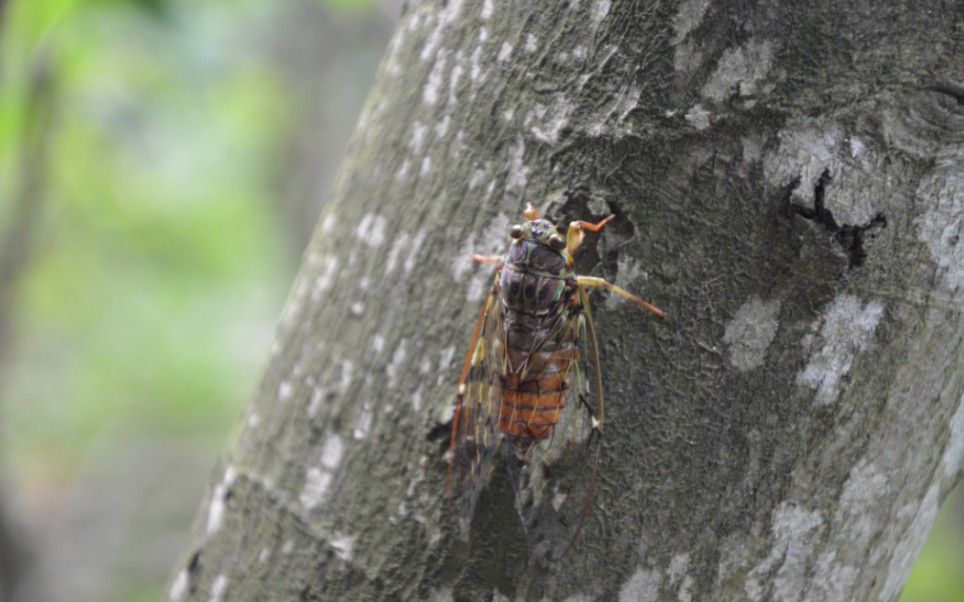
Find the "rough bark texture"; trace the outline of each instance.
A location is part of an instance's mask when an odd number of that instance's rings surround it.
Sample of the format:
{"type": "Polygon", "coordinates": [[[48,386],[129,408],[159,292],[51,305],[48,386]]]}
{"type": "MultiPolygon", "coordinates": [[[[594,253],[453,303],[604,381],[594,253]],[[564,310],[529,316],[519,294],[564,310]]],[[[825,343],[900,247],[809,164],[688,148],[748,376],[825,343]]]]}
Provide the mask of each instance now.
{"type": "Polygon", "coordinates": [[[962,4],[946,2],[612,2],[606,0],[539,3],[453,0],[413,4],[401,19],[349,152],[288,301],[266,372],[198,517],[193,543],[172,578],[171,597],[178,600],[570,599],[675,600],[893,600],[898,596],[942,501],[960,475],[964,450],[964,240],[964,98],[962,4]],[[625,303],[595,294],[607,405],[606,448],[592,513],[576,551],[547,569],[529,556],[502,470],[483,493],[468,546],[454,542],[445,523],[446,430],[460,363],[492,269],[470,263],[470,252],[499,252],[525,201],[555,205],[588,220],[614,211],[618,219],[588,246],[581,268],[638,292],[671,314],[662,322],[625,303]]]}

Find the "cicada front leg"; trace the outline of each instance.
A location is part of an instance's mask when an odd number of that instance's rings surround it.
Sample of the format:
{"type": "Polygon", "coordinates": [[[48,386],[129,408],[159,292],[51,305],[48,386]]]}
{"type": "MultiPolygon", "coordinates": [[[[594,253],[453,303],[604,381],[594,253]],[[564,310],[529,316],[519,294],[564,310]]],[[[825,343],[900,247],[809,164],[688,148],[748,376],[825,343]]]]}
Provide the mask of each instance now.
{"type": "Polygon", "coordinates": [[[577,280],[580,285],[586,287],[604,288],[610,291],[634,302],[662,318],[666,316],[665,312],[649,303],[637,297],[631,293],[598,277],[581,276],[577,276],[577,280]]]}

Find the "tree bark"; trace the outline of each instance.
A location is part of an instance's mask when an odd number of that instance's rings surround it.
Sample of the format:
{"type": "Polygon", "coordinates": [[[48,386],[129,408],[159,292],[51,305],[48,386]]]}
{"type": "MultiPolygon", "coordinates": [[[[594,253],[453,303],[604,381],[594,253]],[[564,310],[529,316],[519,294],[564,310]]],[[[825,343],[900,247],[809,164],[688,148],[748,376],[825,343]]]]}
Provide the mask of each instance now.
{"type": "Polygon", "coordinates": [[[964,57],[961,3],[841,3],[577,0],[541,3],[449,0],[413,4],[398,25],[346,158],[287,302],[267,369],[199,513],[191,546],[171,580],[174,600],[517,600],[896,600],[944,498],[960,476],[964,451],[964,199],[964,57]],[[468,546],[454,540],[447,525],[445,494],[448,425],[461,361],[493,270],[470,262],[470,253],[500,253],[526,201],[584,220],[615,213],[616,220],[588,243],[578,267],[637,292],[670,314],[660,322],[627,303],[594,293],[606,394],[605,448],[591,514],[574,553],[545,569],[528,552],[503,470],[497,470],[476,510],[468,546]]]}

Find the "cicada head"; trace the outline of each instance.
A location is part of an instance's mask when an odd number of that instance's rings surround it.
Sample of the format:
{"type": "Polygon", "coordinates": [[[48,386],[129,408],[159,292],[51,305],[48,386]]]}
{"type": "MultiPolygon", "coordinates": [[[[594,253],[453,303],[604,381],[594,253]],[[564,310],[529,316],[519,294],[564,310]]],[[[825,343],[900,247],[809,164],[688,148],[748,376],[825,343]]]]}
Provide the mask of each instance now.
{"type": "Polygon", "coordinates": [[[507,260],[518,267],[528,267],[540,272],[552,274],[558,276],[565,276],[562,272],[567,271],[573,262],[572,258],[567,249],[567,242],[566,237],[560,234],[555,225],[545,219],[537,218],[513,226],[510,230],[510,235],[514,240],[509,250],[507,260]]]}

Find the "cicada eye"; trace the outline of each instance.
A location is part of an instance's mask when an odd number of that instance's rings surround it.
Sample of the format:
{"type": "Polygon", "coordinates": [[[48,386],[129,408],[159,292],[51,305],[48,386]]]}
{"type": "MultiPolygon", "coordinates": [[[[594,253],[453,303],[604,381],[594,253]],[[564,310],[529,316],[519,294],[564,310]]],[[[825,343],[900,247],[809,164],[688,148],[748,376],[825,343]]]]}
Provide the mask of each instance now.
{"type": "Polygon", "coordinates": [[[562,251],[566,246],[566,242],[564,238],[558,234],[554,234],[549,237],[548,242],[549,246],[553,249],[557,251],[562,251]]]}
{"type": "Polygon", "coordinates": [[[516,224],[510,230],[510,236],[514,239],[520,239],[524,234],[524,229],[522,225],[516,224]]]}

